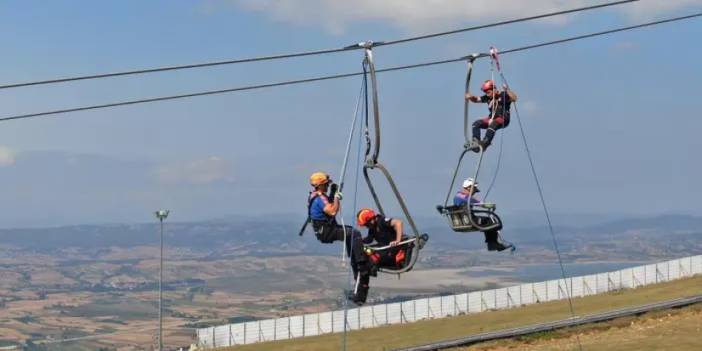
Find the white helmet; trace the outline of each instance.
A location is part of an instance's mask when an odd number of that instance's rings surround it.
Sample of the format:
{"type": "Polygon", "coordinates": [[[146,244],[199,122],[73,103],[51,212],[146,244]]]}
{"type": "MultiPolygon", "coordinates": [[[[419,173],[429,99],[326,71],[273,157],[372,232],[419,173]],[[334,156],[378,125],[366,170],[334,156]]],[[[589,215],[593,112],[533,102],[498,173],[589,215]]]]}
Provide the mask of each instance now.
{"type": "Polygon", "coordinates": [[[472,178],[467,178],[463,183],[463,188],[467,188],[471,186],[476,186],[477,188],[478,183],[472,178]]]}

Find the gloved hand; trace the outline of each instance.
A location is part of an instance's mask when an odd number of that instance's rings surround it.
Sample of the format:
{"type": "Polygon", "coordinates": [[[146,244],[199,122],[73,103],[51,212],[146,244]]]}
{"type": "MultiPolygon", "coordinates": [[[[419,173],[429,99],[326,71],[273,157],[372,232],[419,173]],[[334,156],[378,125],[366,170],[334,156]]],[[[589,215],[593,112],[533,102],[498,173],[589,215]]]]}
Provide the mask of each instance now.
{"type": "Polygon", "coordinates": [[[343,194],[340,192],[336,192],[334,196],[334,197],[340,201],[343,199],[343,194]]]}

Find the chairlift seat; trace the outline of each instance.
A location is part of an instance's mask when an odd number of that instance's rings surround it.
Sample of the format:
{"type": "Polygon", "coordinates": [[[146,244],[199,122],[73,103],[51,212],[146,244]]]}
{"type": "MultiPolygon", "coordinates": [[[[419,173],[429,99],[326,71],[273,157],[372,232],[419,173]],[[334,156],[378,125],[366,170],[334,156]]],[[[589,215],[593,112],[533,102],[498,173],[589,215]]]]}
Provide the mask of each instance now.
{"type": "Polygon", "coordinates": [[[366,247],[381,254],[395,253],[401,249],[405,249],[405,257],[401,264],[397,265],[382,265],[379,267],[379,271],[393,274],[398,274],[410,271],[416,262],[419,252],[423,247],[429,237],[426,233],[416,237],[403,236],[402,240],[399,245],[393,246],[386,245],[382,246],[377,244],[363,245],[366,247]]]}
{"type": "Polygon", "coordinates": [[[468,206],[464,205],[456,206],[437,206],[439,212],[445,215],[452,230],[456,232],[467,232],[484,231],[502,228],[502,222],[499,216],[495,213],[493,209],[476,208],[476,206],[468,206]]]}

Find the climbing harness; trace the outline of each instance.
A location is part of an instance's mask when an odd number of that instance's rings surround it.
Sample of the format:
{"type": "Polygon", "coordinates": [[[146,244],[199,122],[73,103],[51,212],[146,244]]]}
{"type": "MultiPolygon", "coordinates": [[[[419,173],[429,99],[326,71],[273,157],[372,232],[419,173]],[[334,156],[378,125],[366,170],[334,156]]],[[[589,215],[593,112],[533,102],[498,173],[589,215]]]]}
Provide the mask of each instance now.
{"type": "Polygon", "coordinates": [[[405,260],[404,264],[398,267],[380,267],[379,271],[387,273],[400,274],[410,271],[416,263],[419,253],[428,239],[428,235],[420,233],[392,177],[386,167],[379,162],[379,156],[381,136],[380,131],[380,119],[378,89],[372,49],[374,43],[369,41],[356,44],[364,49],[364,57],[363,64],[365,77],[370,76],[373,125],[374,139],[370,138],[368,89],[366,89],[366,97],[365,101],[366,115],[364,126],[364,131],[366,143],[365,162],[363,169],[363,174],[371,194],[379,212],[384,216],[385,212],[369,175],[369,171],[375,169],[380,170],[391,188],[413,233],[409,238],[404,239],[397,246],[370,247],[374,252],[400,248],[406,248],[409,257],[405,260]]]}

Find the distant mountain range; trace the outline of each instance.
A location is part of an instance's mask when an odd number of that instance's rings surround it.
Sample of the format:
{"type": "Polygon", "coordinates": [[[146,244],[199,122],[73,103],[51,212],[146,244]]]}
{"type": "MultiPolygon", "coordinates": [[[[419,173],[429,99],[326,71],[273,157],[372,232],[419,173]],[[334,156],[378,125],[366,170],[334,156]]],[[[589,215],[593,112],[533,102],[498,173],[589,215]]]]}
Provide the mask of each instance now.
{"type": "MultiPolygon", "coordinates": [[[[301,218],[290,216],[270,217],[240,217],[198,222],[167,222],[165,226],[165,241],[169,246],[211,251],[224,251],[236,248],[253,255],[262,255],[312,253],[316,254],[339,253],[337,245],[319,245],[309,228],[303,237],[297,236],[301,218]]],[[[641,244],[642,242],[660,246],[675,241],[684,240],[702,246],[702,217],[681,215],[663,215],[655,217],[620,219],[599,224],[580,227],[574,226],[558,226],[555,230],[559,243],[566,251],[590,245],[622,241],[641,244]]],[[[11,246],[23,249],[47,251],[71,248],[93,248],[146,246],[158,244],[158,224],[122,224],[82,225],[40,228],[0,229],[0,246],[11,246]]],[[[453,233],[440,219],[424,224],[423,229],[431,235],[428,248],[432,250],[449,249],[470,249],[483,247],[481,233],[465,234],[453,233]],[[462,240],[463,236],[477,235],[481,240],[462,240]]],[[[509,240],[532,247],[552,248],[552,240],[546,226],[535,226],[511,227],[507,221],[503,234],[509,240]]]]}

